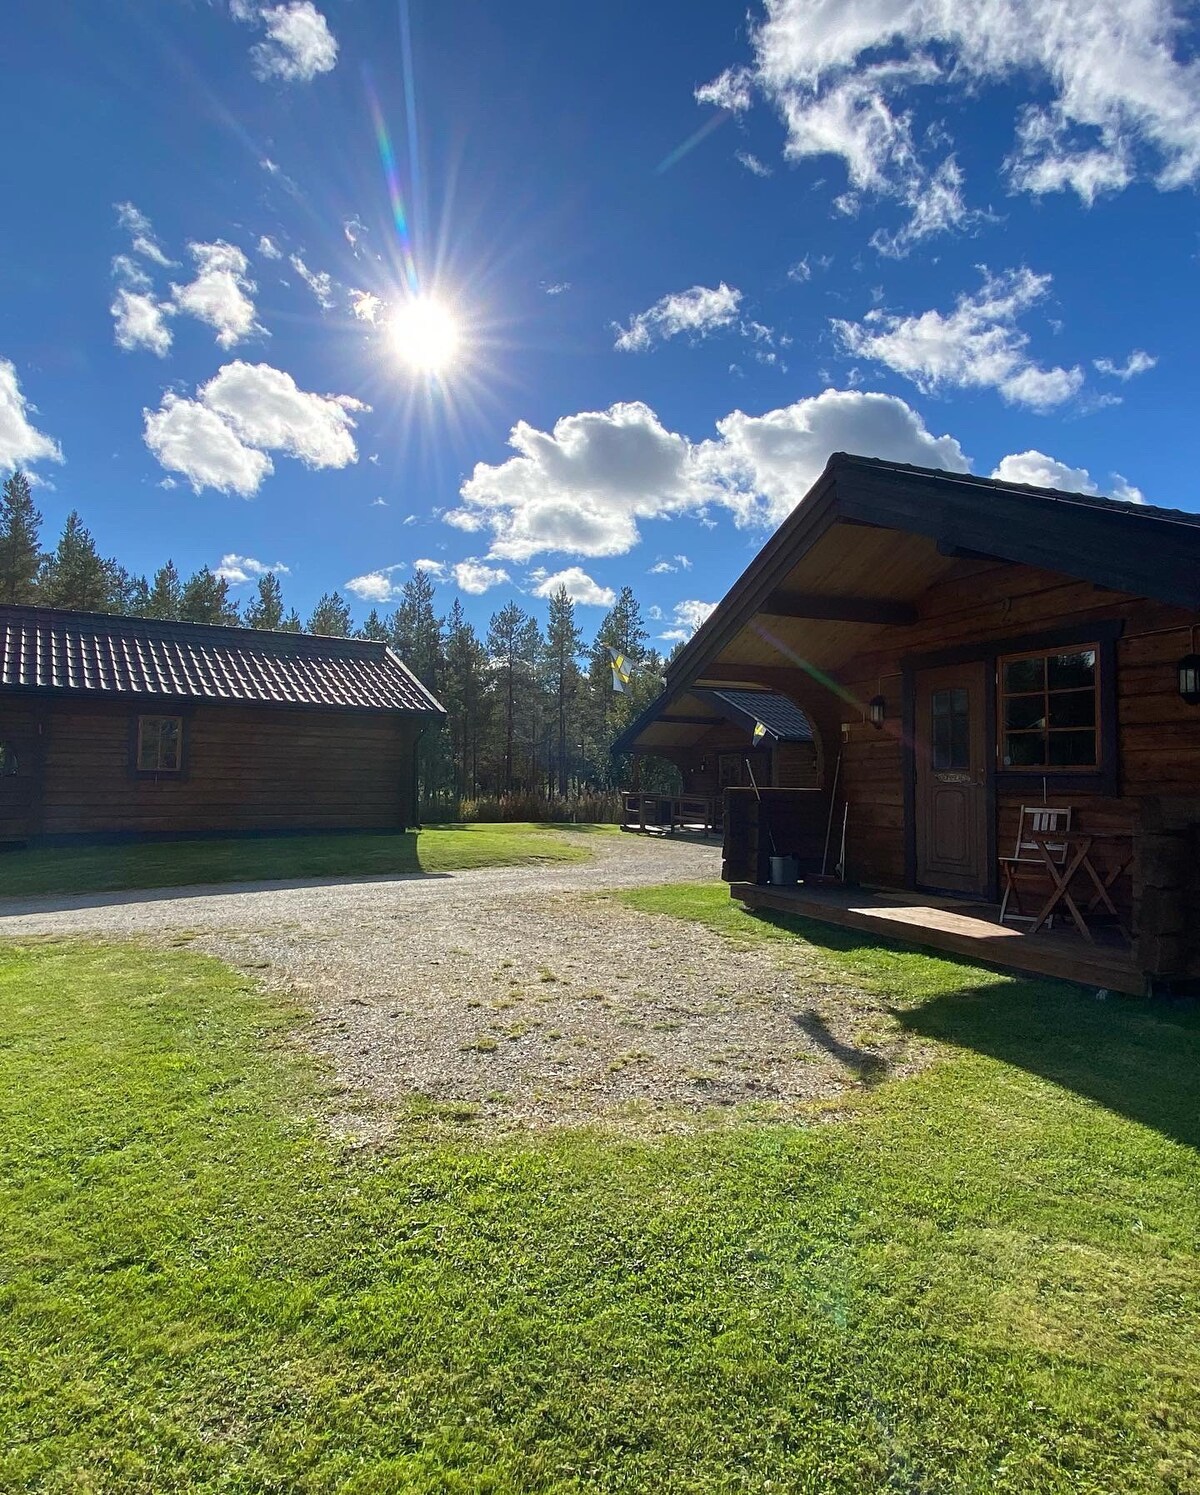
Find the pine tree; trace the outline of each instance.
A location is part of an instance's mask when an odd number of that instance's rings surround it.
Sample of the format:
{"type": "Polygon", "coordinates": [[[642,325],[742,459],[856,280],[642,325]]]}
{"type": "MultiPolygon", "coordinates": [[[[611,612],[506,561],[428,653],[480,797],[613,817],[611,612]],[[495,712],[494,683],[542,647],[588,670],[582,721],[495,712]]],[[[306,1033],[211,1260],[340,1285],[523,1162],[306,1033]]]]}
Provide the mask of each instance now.
{"type": "Polygon", "coordinates": [[[281,631],[289,633],[298,633],[303,631],[301,619],[295,608],[292,608],[281,624],[281,631]]]}
{"type": "Polygon", "coordinates": [[[376,608],[372,608],[365,622],[356,632],[355,636],[361,639],[385,643],[389,643],[391,639],[391,631],[380,616],[376,608]]]}
{"type": "Polygon", "coordinates": [[[183,583],[174,562],[169,560],[155,573],[146,601],[144,615],[151,618],[167,620],[177,620],[182,616],[183,594],[183,583]]]}
{"type": "Polygon", "coordinates": [[[98,553],[93,538],[84,525],[77,511],[70,511],[55,551],[43,558],[38,587],[39,599],[50,606],[102,612],[109,607],[113,583],[112,563],[105,562],[98,553]]]}
{"type": "Polygon", "coordinates": [[[284,620],[284,616],[281,584],[275,572],[268,572],[258,578],[255,598],[246,605],[244,612],[244,624],[251,628],[263,630],[281,630],[284,620]]]}
{"type": "Polygon", "coordinates": [[[536,621],[514,603],[509,603],[491,618],[487,642],[487,652],[494,665],[502,697],[503,726],[502,787],[506,794],[513,789],[519,694],[532,678],[540,636],[536,621]]]}
{"type": "Polygon", "coordinates": [[[434,590],[432,581],[425,571],[417,569],[401,590],[400,604],[388,620],[393,646],[406,664],[429,689],[436,691],[441,626],[434,610],[434,590]]]}
{"type": "Polygon", "coordinates": [[[569,765],[568,730],[578,691],[580,676],[577,660],[583,649],[582,635],[576,624],[574,604],[563,584],[550,596],[546,643],[546,658],[555,719],[555,777],[559,794],[565,796],[568,791],[568,771],[569,765]]]}
{"type": "Polygon", "coordinates": [[[36,601],[39,568],[41,563],[40,537],[41,515],[34,505],[29,480],[23,471],[16,469],[4,483],[0,498],[0,602],[11,604],[28,604],[36,601]]]}
{"type": "Polygon", "coordinates": [[[461,600],[456,598],[449,617],[444,638],[440,698],[447,711],[446,732],[449,738],[451,786],[457,798],[476,795],[479,787],[480,751],[483,726],[486,655],[473,627],[466,620],[461,600]]]}
{"type": "Polygon", "coordinates": [[[310,617],[305,631],[309,633],[335,637],[350,637],[352,630],[352,622],[349,606],[337,591],[322,595],[310,617]]]}
{"type": "Polygon", "coordinates": [[[240,621],[236,602],[229,597],[229,582],[206,569],[200,569],[184,583],[181,591],[178,616],[181,621],[212,624],[237,625],[240,621]]]}

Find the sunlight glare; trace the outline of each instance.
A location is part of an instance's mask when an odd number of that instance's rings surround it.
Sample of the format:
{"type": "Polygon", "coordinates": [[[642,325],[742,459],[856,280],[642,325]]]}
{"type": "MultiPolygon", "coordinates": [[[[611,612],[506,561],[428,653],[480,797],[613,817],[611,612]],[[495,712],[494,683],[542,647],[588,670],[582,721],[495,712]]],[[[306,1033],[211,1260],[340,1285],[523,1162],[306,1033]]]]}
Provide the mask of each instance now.
{"type": "Polygon", "coordinates": [[[395,350],[403,361],[415,372],[435,375],[445,372],[453,362],[460,346],[460,330],[455,317],[444,304],[428,296],[416,296],[397,309],[390,322],[390,335],[395,350]]]}

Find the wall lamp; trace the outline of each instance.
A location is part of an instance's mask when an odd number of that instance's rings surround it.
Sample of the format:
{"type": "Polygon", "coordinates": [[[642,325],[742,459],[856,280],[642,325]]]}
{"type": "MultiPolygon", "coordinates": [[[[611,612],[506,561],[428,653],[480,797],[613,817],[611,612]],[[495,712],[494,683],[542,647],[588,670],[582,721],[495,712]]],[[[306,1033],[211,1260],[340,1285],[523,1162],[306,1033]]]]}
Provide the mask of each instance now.
{"type": "MultiPolygon", "coordinates": [[[[870,700],[867,707],[867,716],[872,726],[879,730],[883,727],[886,715],[886,698],[880,694],[870,700]]],[[[1200,664],[1199,658],[1196,664],[1200,664]]]]}
{"type": "Polygon", "coordinates": [[[1186,704],[1194,706],[1200,704],[1200,654],[1192,653],[1179,660],[1177,667],[1179,693],[1186,704]]]}

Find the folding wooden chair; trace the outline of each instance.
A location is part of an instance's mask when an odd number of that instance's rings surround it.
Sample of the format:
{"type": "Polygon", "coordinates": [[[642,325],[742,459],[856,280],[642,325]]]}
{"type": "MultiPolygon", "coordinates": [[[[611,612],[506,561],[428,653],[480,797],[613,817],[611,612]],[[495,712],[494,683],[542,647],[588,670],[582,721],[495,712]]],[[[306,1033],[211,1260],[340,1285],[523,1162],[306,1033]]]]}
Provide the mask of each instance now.
{"type": "MultiPolygon", "coordinates": [[[[1070,807],[1050,807],[1044,806],[1022,806],[1016,847],[1013,857],[1000,857],[999,862],[1004,878],[1004,890],[999,922],[1035,922],[1035,916],[1025,914],[1020,901],[1019,879],[1026,874],[1037,875],[1045,882],[1048,874],[1041,847],[1036,839],[1069,834],[1071,829],[1072,811],[1070,807]],[[1009,913],[1010,902],[1015,906],[1016,912],[1009,913]]],[[[1068,843],[1042,840],[1047,852],[1059,867],[1066,863],[1068,843]]]]}

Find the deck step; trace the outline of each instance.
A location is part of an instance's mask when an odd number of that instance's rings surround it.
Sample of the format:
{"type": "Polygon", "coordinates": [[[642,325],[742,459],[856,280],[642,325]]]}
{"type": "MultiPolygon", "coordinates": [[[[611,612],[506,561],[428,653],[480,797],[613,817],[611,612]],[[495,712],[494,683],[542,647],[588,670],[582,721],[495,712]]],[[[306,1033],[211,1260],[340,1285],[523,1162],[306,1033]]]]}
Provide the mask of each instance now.
{"type": "Polygon", "coordinates": [[[1145,989],[1144,979],[1127,950],[1087,945],[1073,933],[1031,934],[981,915],[991,909],[978,904],[949,905],[944,898],[921,902],[908,893],[892,899],[887,894],[848,889],[764,886],[741,882],[730,884],[731,896],[751,908],[766,908],[974,959],[1009,970],[1073,981],[1083,985],[1141,995],[1145,989]]]}

